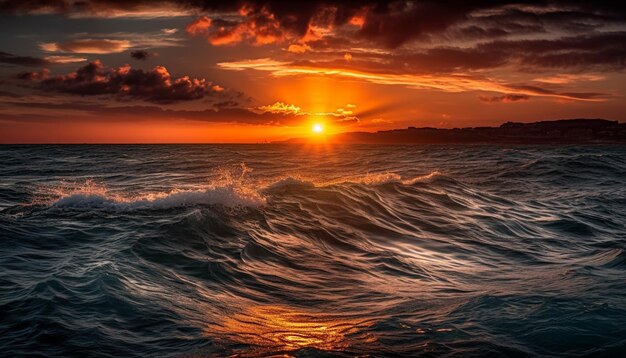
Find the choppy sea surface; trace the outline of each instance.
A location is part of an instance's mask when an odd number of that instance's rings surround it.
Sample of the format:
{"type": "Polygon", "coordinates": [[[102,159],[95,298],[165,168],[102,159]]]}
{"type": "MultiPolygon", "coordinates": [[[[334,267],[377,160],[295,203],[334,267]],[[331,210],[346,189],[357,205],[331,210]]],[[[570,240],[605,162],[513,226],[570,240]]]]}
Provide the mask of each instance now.
{"type": "Polygon", "coordinates": [[[0,356],[15,357],[28,355],[98,357],[309,356],[626,356],[626,146],[612,146],[336,146],[312,145],[107,145],[99,146],[0,146],[0,356]]]}

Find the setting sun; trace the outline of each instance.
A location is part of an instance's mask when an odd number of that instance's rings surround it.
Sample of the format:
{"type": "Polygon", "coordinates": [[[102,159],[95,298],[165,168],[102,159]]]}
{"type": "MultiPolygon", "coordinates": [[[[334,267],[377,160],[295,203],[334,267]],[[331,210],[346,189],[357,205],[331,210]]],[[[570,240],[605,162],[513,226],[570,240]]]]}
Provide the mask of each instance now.
{"type": "Polygon", "coordinates": [[[313,123],[312,130],[313,132],[319,134],[323,132],[324,130],[324,126],[320,123],[315,123],[314,125],[313,123]]]}

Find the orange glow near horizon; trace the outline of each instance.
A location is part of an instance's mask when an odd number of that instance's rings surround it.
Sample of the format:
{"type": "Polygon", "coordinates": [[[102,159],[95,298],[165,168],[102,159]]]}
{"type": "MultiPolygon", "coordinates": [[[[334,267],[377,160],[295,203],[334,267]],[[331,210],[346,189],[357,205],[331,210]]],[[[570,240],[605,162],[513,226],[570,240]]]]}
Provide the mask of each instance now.
{"type": "MultiPolygon", "coordinates": [[[[5,130],[0,133],[0,142],[5,143],[25,144],[50,143],[121,143],[263,143],[310,136],[312,128],[310,122],[303,119],[302,124],[290,126],[274,125],[261,125],[226,123],[208,123],[197,121],[97,121],[91,122],[70,120],[61,122],[29,122],[15,123],[5,126],[5,130]],[[54,141],[49,140],[54,137],[54,141]]],[[[326,127],[323,132],[328,132],[326,127]]]]}

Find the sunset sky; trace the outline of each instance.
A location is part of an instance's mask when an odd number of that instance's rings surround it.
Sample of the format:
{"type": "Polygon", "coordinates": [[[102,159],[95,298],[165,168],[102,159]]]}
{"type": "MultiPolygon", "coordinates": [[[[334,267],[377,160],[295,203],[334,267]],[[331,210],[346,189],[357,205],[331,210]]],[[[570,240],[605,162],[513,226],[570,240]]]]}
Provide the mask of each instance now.
{"type": "Polygon", "coordinates": [[[326,133],[429,126],[445,128],[496,125],[509,121],[527,122],[566,118],[602,118],[626,121],[626,11],[620,2],[535,1],[523,2],[466,1],[450,6],[441,1],[159,1],[0,0],[0,143],[260,142],[314,135],[313,125],[322,125],[326,133]]]}

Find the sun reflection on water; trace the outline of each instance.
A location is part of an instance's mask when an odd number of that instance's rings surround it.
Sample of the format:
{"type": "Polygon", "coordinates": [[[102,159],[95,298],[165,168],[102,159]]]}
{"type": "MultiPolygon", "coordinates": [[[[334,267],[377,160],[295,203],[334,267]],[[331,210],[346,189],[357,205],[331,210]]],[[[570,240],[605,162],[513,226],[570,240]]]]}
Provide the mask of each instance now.
{"type": "Polygon", "coordinates": [[[306,348],[313,348],[321,350],[344,350],[351,346],[351,335],[359,335],[358,341],[375,341],[374,337],[363,337],[359,332],[370,324],[362,321],[350,319],[326,317],[320,313],[307,312],[284,306],[269,305],[265,306],[254,306],[226,318],[218,325],[208,327],[206,333],[210,336],[218,335],[239,343],[258,347],[259,349],[275,351],[291,351],[306,348]]]}

